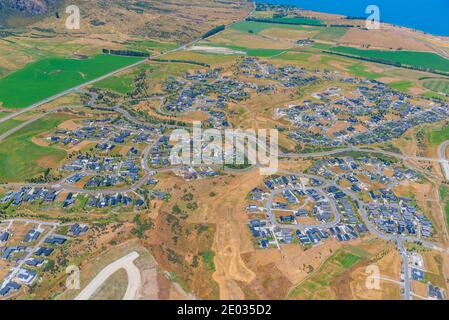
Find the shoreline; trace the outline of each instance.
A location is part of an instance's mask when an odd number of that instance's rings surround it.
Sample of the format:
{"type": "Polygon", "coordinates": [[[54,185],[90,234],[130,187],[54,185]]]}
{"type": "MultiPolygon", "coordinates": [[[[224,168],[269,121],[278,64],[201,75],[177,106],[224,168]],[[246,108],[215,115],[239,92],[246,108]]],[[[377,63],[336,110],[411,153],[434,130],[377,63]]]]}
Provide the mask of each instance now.
{"type": "MultiPolygon", "coordinates": [[[[287,8],[294,8],[301,11],[316,14],[322,14],[335,16],[350,21],[363,21],[364,19],[361,15],[359,18],[361,19],[356,19],[356,17],[349,15],[332,12],[326,11],[319,11],[314,9],[310,9],[304,8],[297,4],[280,3],[276,3],[268,2],[271,0],[259,0],[261,1],[256,0],[255,3],[258,4],[266,4],[275,6],[279,6],[287,8]]],[[[391,22],[380,20],[381,25],[386,25],[391,26],[396,28],[405,29],[418,33],[425,35],[429,35],[440,39],[444,41],[449,41],[449,29],[447,34],[437,34],[426,31],[421,29],[403,25],[391,22]]]]}

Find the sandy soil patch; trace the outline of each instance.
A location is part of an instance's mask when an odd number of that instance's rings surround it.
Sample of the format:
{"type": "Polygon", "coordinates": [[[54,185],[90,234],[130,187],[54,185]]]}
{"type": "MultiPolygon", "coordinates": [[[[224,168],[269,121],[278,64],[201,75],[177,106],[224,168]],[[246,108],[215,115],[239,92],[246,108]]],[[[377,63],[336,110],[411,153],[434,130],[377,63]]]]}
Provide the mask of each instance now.
{"type": "Polygon", "coordinates": [[[231,49],[224,47],[217,47],[199,46],[193,46],[186,49],[189,51],[196,51],[210,53],[220,54],[231,55],[235,54],[236,55],[246,55],[246,52],[242,51],[239,51],[231,49]]]}
{"type": "Polygon", "coordinates": [[[71,131],[76,129],[80,127],[79,126],[74,120],[70,119],[70,120],[65,121],[58,126],[59,129],[71,131]]]}

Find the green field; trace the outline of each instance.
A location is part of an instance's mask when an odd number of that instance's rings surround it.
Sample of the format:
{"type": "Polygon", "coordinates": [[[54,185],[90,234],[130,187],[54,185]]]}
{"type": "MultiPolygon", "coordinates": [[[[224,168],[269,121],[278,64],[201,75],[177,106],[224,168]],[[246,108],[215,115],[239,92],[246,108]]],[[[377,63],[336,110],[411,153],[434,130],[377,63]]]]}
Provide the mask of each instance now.
{"type": "Polygon", "coordinates": [[[428,141],[429,141],[431,145],[438,145],[447,140],[449,140],[449,125],[448,125],[439,130],[434,130],[429,132],[428,137],[428,141]]]}
{"type": "Polygon", "coordinates": [[[128,47],[129,45],[130,50],[139,51],[149,51],[151,52],[152,50],[165,51],[173,49],[179,46],[175,43],[161,42],[153,40],[137,40],[127,43],[128,47]]]}
{"type": "Polygon", "coordinates": [[[348,67],[347,68],[348,71],[356,76],[361,77],[363,77],[369,79],[375,79],[383,76],[381,74],[372,72],[366,71],[366,67],[364,64],[360,63],[357,64],[355,64],[348,67]]]}
{"type": "Polygon", "coordinates": [[[427,98],[443,100],[447,99],[445,97],[445,96],[435,93],[431,92],[426,92],[420,95],[427,98]]]}
{"type": "Polygon", "coordinates": [[[402,81],[398,81],[394,82],[388,84],[392,89],[400,91],[407,92],[412,86],[413,88],[413,84],[411,81],[403,80],[402,81]]]}
{"type": "Polygon", "coordinates": [[[366,253],[362,250],[354,247],[347,246],[340,249],[327,259],[319,269],[310,277],[305,280],[288,293],[288,298],[313,299],[333,299],[334,297],[331,288],[335,280],[336,280],[347,270],[351,268],[365,257],[366,253]]]}
{"type": "Polygon", "coordinates": [[[9,114],[8,112],[4,112],[0,111],[0,119],[9,114]]]}
{"type": "Polygon", "coordinates": [[[424,81],[423,85],[425,88],[430,90],[436,92],[442,93],[449,94],[449,80],[427,80],[429,81],[424,81]]]}
{"type": "Polygon", "coordinates": [[[94,87],[97,88],[111,90],[117,93],[122,94],[126,94],[134,89],[134,85],[133,80],[134,79],[133,75],[129,74],[125,75],[119,76],[113,76],[95,83],[94,87]]]}
{"type": "Polygon", "coordinates": [[[67,155],[64,150],[52,147],[39,146],[32,142],[32,138],[35,137],[56,127],[65,120],[71,118],[66,115],[52,115],[43,118],[36,121],[10,136],[0,143],[0,181],[5,182],[21,182],[44,172],[45,169],[59,163],[67,155]],[[46,164],[45,166],[39,165],[39,161],[46,164]]]}
{"type": "Polygon", "coordinates": [[[307,61],[311,55],[307,53],[286,53],[288,52],[277,55],[275,58],[272,59],[277,59],[287,61],[307,61]]]}
{"type": "Polygon", "coordinates": [[[250,32],[256,34],[260,33],[260,32],[268,29],[277,28],[296,30],[304,30],[306,29],[302,26],[298,25],[291,25],[271,23],[267,23],[251,21],[242,21],[235,23],[229,28],[236,30],[246,32],[250,32]]]}
{"type": "Polygon", "coordinates": [[[215,255],[214,251],[210,250],[206,250],[208,251],[205,251],[200,254],[202,258],[203,262],[209,270],[213,272],[215,271],[215,267],[214,260],[215,255]]]}
{"type": "Polygon", "coordinates": [[[101,54],[87,59],[80,60],[76,59],[54,58],[44,59],[27,65],[23,68],[1,79],[0,80],[0,99],[3,103],[3,107],[10,108],[22,108],[84,83],[141,60],[141,58],[110,55],[105,55],[101,54]]]}
{"type": "Polygon", "coordinates": [[[399,63],[408,66],[418,68],[426,68],[445,72],[449,72],[449,60],[442,57],[436,54],[427,52],[403,51],[392,51],[370,50],[365,50],[349,47],[338,46],[330,49],[330,51],[354,56],[376,60],[379,60],[391,63],[399,63]]]}
{"type": "Polygon", "coordinates": [[[10,119],[5,121],[1,123],[0,124],[0,135],[3,134],[12,129],[21,123],[22,121],[15,119],[10,119]]]}
{"type": "Polygon", "coordinates": [[[263,18],[264,22],[273,23],[285,24],[298,25],[307,25],[318,26],[323,24],[324,23],[320,20],[315,18],[293,17],[285,17],[281,18],[263,18]]]}

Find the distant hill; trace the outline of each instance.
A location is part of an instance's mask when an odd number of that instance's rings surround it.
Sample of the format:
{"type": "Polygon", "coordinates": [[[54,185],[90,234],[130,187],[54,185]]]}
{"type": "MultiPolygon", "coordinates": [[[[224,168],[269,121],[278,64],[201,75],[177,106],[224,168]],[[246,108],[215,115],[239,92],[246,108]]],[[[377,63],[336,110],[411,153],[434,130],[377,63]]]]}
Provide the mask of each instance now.
{"type": "Polygon", "coordinates": [[[247,0],[110,0],[0,0],[0,26],[9,28],[26,27],[52,30],[60,34],[68,32],[64,23],[66,15],[64,7],[70,5],[76,5],[80,8],[82,29],[78,32],[83,35],[94,34],[116,34],[141,36],[154,39],[171,40],[179,42],[185,42],[201,35],[213,28],[244,17],[251,9],[253,5],[247,0]]]}
{"type": "Polygon", "coordinates": [[[31,15],[37,15],[46,14],[50,11],[51,6],[55,4],[56,0],[0,0],[0,10],[9,10],[12,12],[19,12],[31,15]]]}
{"type": "Polygon", "coordinates": [[[46,16],[52,13],[63,0],[0,0],[0,26],[20,26],[28,24],[46,16]]]}

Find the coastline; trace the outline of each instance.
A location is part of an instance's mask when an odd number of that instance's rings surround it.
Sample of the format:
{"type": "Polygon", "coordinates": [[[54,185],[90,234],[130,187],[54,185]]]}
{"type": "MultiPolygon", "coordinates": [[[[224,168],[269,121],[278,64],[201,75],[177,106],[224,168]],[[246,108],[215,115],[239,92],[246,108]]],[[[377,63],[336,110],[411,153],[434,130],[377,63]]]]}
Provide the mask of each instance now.
{"type": "MultiPolygon", "coordinates": [[[[342,19],[345,19],[357,21],[361,21],[364,16],[360,16],[361,19],[351,19],[354,17],[358,17],[348,14],[338,13],[330,11],[307,8],[304,7],[299,4],[293,4],[286,0],[256,0],[255,3],[258,4],[267,4],[295,8],[301,11],[305,12],[309,12],[313,14],[321,14],[339,17],[342,19]]],[[[410,30],[414,32],[420,33],[424,35],[429,35],[443,39],[446,41],[449,41],[449,29],[444,33],[439,34],[424,30],[418,27],[409,26],[395,22],[391,22],[386,20],[381,20],[381,24],[384,25],[392,26],[397,28],[410,30]]],[[[449,10],[447,13],[449,14],[449,10]]]]}

